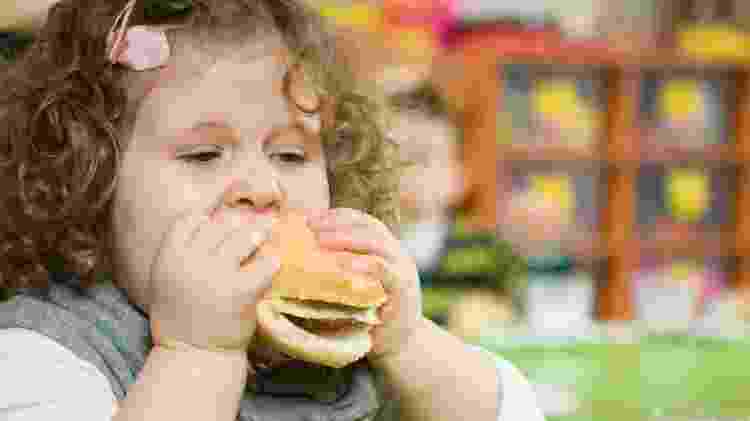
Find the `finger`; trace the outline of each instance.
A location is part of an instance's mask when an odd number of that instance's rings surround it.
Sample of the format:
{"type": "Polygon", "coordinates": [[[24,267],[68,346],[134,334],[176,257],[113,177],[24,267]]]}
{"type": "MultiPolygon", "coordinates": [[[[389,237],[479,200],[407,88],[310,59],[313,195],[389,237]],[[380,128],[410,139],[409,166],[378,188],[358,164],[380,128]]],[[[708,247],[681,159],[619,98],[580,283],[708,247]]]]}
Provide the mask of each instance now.
{"type": "Polygon", "coordinates": [[[265,219],[254,224],[243,225],[229,234],[219,246],[217,252],[222,258],[226,258],[233,264],[242,265],[251,256],[256,252],[262,243],[270,237],[274,221],[269,219],[265,219]]]}
{"type": "Polygon", "coordinates": [[[263,251],[260,251],[250,258],[246,264],[241,269],[242,272],[251,272],[257,279],[259,287],[254,289],[256,291],[270,286],[270,282],[280,269],[281,267],[281,258],[274,254],[263,251]]]}
{"type": "Polygon", "coordinates": [[[390,231],[381,221],[370,215],[354,209],[348,208],[337,208],[327,211],[321,216],[308,218],[308,224],[310,228],[316,231],[327,231],[345,228],[349,228],[354,229],[360,227],[369,227],[381,233],[390,233],[390,231]]]}
{"type": "Polygon", "coordinates": [[[352,272],[370,276],[379,279],[381,278],[388,265],[382,257],[374,255],[365,255],[348,252],[334,252],[333,254],[341,268],[352,272]]]}
{"type": "Polygon", "coordinates": [[[373,225],[368,221],[359,219],[355,220],[332,216],[325,219],[309,222],[307,223],[310,229],[316,232],[334,231],[336,230],[351,231],[360,228],[365,228],[370,227],[376,230],[379,229],[373,225]]]}
{"type": "MultiPolygon", "coordinates": [[[[246,260],[239,271],[243,274],[252,274],[252,281],[243,289],[255,295],[256,301],[262,298],[266,292],[270,290],[273,278],[280,271],[282,264],[281,257],[262,249],[246,260]]],[[[239,282],[247,282],[248,277],[242,277],[243,279],[239,282]]]]}
{"type": "Polygon", "coordinates": [[[271,288],[274,277],[280,270],[282,265],[280,257],[264,252],[259,252],[249,260],[249,261],[241,270],[240,276],[237,280],[240,291],[244,291],[245,298],[245,302],[250,304],[243,306],[242,318],[254,320],[257,318],[256,311],[256,304],[267,295],[271,288]]]}
{"type": "Polygon", "coordinates": [[[331,213],[334,220],[341,221],[351,221],[353,225],[369,226],[374,228],[381,232],[391,232],[382,221],[367,213],[356,209],[348,208],[334,208],[331,213]]]}
{"type": "Polygon", "coordinates": [[[212,254],[216,254],[219,247],[224,240],[234,231],[245,225],[250,225],[249,219],[244,216],[239,212],[223,212],[201,226],[201,228],[195,233],[193,243],[202,249],[212,254]]]}
{"type": "Polygon", "coordinates": [[[184,212],[175,220],[172,226],[173,238],[181,244],[187,244],[192,243],[196,234],[201,228],[209,223],[211,218],[221,203],[217,200],[213,198],[210,202],[184,212]]]}
{"type": "Polygon", "coordinates": [[[321,232],[317,234],[319,245],[323,248],[333,251],[349,251],[357,253],[377,255],[391,261],[395,261],[397,257],[396,253],[392,250],[384,240],[373,235],[371,231],[360,230],[351,232],[337,231],[321,232]]]}

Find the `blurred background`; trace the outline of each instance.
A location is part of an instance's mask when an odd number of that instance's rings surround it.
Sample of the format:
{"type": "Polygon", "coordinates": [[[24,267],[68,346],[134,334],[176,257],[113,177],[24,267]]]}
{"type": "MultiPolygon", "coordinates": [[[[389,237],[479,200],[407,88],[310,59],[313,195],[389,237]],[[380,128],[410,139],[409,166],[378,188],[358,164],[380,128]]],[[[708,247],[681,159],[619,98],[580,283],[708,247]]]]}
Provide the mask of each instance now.
{"type": "MultiPolygon", "coordinates": [[[[750,1],[735,0],[308,0],[334,27],[358,77],[382,87],[393,110],[390,134],[413,164],[403,182],[401,239],[420,267],[426,315],[469,342],[476,343],[514,362],[532,381],[549,420],[750,420],[750,363],[750,117],[750,1]]],[[[29,22],[0,33],[0,60],[11,61],[28,42],[29,22]]]]}

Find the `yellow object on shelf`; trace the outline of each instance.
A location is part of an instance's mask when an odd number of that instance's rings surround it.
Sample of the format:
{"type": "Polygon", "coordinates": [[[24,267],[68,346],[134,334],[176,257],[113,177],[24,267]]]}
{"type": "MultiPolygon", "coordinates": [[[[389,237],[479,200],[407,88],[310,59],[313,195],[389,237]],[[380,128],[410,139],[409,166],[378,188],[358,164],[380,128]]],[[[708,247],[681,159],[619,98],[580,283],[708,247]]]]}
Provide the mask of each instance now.
{"type": "Polygon", "coordinates": [[[693,275],[701,269],[699,265],[696,262],[688,260],[681,261],[676,261],[670,265],[670,275],[671,281],[677,284],[687,283],[691,280],[691,276],[693,275]]]}
{"type": "Polygon", "coordinates": [[[552,175],[544,174],[546,175],[530,175],[530,191],[539,194],[542,199],[558,205],[560,209],[566,217],[571,218],[574,212],[575,194],[572,184],[571,177],[567,175],[560,175],[556,174],[552,175]]]}
{"type": "Polygon", "coordinates": [[[348,5],[328,4],[319,4],[316,5],[322,17],[332,20],[334,24],[338,25],[362,28],[368,29],[373,32],[379,29],[382,22],[382,11],[378,8],[373,7],[366,4],[352,4],[348,5]]]}
{"type": "Polygon", "coordinates": [[[545,118],[556,122],[563,126],[575,125],[578,110],[582,109],[576,87],[575,80],[554,80],[540,80],[536,81],[536,89],[534,90],[533,101],[534,109],[538,112],[545,118]]]}
{"type": "Polygon", "coordinates": [[[660,98],[660,108],[662,115],[667,116],[672,119],[686,120],[695,114],[703,112],[705,108],[704,99],[701,90],[700,82],[695,79],[673,79],[666,82],[662,91],[660,98]]]}
{"type": "Polygon", "coordinates": [[[675,217],[692,222],[698,220],[705,214],[708,209],[710,197],[709,184],[708,176],[704,170],[698,169],[692,169],[680,168],[671,170],[667,177],[667,184],[666,188],[668,196],[668,205],[675,217]]]}
{"type": "Polygon", "coordinates": [[[589,144],[598,128],[601,117],[600,113],[579,94],[576,79],[544,79],[535,81],[535,87],[532,97],[532,108],[546,121],[553,122],[562,130],[568,133],[569,146],[580,143],[589,144]],[[576,131],[572,133],[567,131],[576,131]]]}
{"type": "Polygon", "coordinates": [[[562,113],[573,104],[577,104],[578,98],[575,82],[568,80],[537,80],[534,98],[535,109],[544,115],[555,116],[562,113]]]}
{"type": "Polygon", "coordinates": [[[677,36],[679,48],[689,55],[699,59],[712,60],[736,60],[742,62],[750,60],[750,34],[744,33],[730,24],[701,24],[688,27],[678,31],[677,36]]]}

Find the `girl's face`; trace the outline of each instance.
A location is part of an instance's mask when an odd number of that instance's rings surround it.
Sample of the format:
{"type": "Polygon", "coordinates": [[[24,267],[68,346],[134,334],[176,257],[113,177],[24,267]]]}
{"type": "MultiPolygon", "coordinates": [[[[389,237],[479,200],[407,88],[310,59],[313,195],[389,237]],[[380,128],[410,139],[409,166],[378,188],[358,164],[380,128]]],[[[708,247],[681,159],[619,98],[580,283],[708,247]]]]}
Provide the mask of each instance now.
{"type": "Polygon", "coordinates": [[[112,210],[112,223],[115,279],[139,307],[148,312],[149,269],[157,254],[161,240],[176,218],[210,202],[220,206],[231,202],[244,212],[277,212],[290,208],[328,208],[330,201],[325,159],[316,118],[304,118],[282,92],[286,52],[277,37],[261,40],[233,57],[226,57],[211,65],[200,66],[201,55],[187,50],[172,58],[164,76],[142,104],[137,116],[133,134],[125,148],[112,210]]]}

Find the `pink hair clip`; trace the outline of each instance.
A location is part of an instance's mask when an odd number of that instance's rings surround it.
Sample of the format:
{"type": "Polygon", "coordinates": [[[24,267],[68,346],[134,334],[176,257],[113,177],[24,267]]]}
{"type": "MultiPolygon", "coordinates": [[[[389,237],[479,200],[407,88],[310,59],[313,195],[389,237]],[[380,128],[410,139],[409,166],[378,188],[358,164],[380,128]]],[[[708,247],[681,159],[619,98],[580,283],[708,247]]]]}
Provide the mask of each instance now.
{"type": "Polygon", "coordinates": [[[136,0],[130,0],[116,18],[107,36],[107,52],[108,60],[114,64],[118,63],[136,71],[151,70],[165,65],[170,57],[170,47],[165,32],[165,27],[139,26],[127,28],[131,15],[135,6],[136,0]]]}

